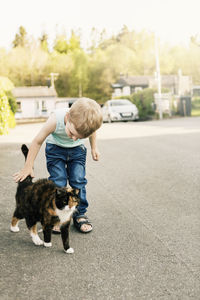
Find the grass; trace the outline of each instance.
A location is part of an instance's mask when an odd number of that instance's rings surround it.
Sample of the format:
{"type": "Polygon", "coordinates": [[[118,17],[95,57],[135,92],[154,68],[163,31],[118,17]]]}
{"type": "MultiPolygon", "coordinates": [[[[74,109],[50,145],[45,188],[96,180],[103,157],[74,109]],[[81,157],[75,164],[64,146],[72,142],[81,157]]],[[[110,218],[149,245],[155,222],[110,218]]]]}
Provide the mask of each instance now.
{"type": "Polygon", "coordinates": [[[198,96],[197,98],[193,98],[192,103],[192,110],[191,115],[194,116],[200,116],[200,99],[198,96]]]}
{"type": "Polygon", "coordinates": [[[198,109],[192,109],[191,116],[200,116],[200,108],[198,109]]]}

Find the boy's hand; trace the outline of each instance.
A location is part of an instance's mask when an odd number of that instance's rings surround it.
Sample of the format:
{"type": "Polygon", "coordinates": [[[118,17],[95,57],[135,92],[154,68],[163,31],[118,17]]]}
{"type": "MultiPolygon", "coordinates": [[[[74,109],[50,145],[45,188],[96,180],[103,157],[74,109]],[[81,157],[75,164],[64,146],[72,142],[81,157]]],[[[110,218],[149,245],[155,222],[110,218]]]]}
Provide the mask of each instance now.
{"type": "Polygon", "coordinates": [[[100,151],[99,153],[98,149],[94,148],[96,149],[91,149],[91,152],[93,160],[98,161],[100,156],[100,151]]]}
{"type": "Polygon", "coordinates": [[[30,175],[32,177],[34,177],[34,173],[32,168],[28,168],[24,167],[23,169],[18,172],[14,174],[13,173],[13,177],[15,181],[16,182],[20,181],[20,182],[24,180],[26,177],[30,175]]]}

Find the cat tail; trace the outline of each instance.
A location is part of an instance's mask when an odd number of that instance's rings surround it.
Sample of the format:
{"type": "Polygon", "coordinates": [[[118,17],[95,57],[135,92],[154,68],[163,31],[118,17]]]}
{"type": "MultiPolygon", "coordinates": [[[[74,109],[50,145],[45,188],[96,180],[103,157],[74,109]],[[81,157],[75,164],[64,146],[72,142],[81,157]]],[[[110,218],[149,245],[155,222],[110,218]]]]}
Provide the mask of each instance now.
{"type": "MultiPolygon", "coordinates": [[[[29,174],[21,183],[19,180],[18,184],[19,186],[24,185],[24,183],[27,185],[32,184],[32,178],[29,174]]],[[[24,144],[21,146],[21,150],[25,157],[25,161],[26,160],[29,150],[27,146],[24,144]]]]}
{"type": "Polygon", "coordinates": [[[28,148],[24,143],[21,147],[22,153],[23,153],[25,157],[25,161],[26,160],[28,153],[29,149],[28,148]]]}

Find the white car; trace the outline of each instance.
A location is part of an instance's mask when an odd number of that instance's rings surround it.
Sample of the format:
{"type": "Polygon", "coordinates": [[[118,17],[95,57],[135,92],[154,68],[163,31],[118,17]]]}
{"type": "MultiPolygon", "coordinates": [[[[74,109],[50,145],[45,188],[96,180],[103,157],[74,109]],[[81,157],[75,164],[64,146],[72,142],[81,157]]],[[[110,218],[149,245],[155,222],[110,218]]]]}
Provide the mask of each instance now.
{"type": "Polygon", "coordinates": [[[134,104],[130,101],[126,99],[118,99],[114,100],[110,100],[106,101],[102,108],[103,116],[103,121],[106,122],[123,121],[133,121],[139,119],[138,110],[138,109],[135,104],[134,104]]]}

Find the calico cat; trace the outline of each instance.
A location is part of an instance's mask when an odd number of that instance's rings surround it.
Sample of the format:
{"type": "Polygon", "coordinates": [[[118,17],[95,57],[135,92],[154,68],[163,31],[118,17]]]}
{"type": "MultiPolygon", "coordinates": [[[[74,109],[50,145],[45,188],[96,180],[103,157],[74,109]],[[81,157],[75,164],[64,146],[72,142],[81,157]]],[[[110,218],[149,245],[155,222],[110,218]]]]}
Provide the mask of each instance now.
{"type": "MultiPolygon", "coordinates": [[[[51,181],[47,179],[40,179],[33,183],[31,175],[18,184],[16,195],[16,208],[13,215],[10,228],[12,232],[19,232],[18,221],[25,218],[27,226],[30,231],[33,243],[36,245],[43,245],[46,247],[51,247],[51,233],[54,225],[60,225],[61,235],[65,253],[72,253],[75,251],[69,245],[69,230],[71,218],[80,200],[79,197],[79,190],[70,188],[59,188],[51,181]],[[37,222],[41,222],[43,228],[44,242],[40,239],[37,230],[37,222]]],[[[26,160],[28,153],[27,146],[23,144],[21,148],[26,160]]]]}

